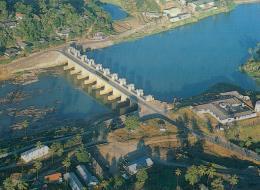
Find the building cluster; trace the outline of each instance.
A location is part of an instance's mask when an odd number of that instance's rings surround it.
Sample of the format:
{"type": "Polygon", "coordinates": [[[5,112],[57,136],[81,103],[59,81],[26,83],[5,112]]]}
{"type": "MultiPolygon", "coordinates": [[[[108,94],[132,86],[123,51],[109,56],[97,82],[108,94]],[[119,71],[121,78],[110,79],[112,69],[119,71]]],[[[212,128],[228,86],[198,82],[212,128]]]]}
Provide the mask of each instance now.
{"type": "Polygon", "coordinates": [[[193,109],[195,112],[204,114],[206,113],[211,115],[215,118],[222,124],[227,124],[236,121],[257,117],[257,113],[246,103],[245,104],[245,100],[251,99],[247,96],[243,96],[237,92],[229,92],[227,93],[222,93],[217,99],[207,102],[206,103],[194,106],[193,109]]]}
{"type": "Polygon", "coordinates": [[[191,18],[193,14],[197,12],[213,10],[218,8],[214,0],[194,0],[190,1],[184,0],[176,0],[178,1],[171,0],[167,0],[162,3],[162,2],[158,0],[157,2],[160,6],[161,4],[162,12],[143,12],[143,16],[154,19],[161,18],[163,17],[168,19],[169,21],[173,23],[190,18],[191,18]]]}
{"type": "Polygon", "coordinates": [[[141,157],[139,158],[138,158],[128,163],[127,161],[127,163],[123,165],[123,167],[127,173],[127,174],[131,176],[136,174],[139,170],[144,169],[146,169],[152,167],[154,163],[153,162],[151,158],[147,157],[141,157]]]}
{"type": "Polygon", "coordinates": [[[64,174],[64,180],[68,182],[72,190],[82,190],[86,186],[90,189],[92,189],[99,184],[99,180],[93,175],[92,175],[84,165],[78,165],[76,168],[76,174],[75,172],[71,172],[64,174]]]}
{"type": "Polygon", "coordinates": [[[87,55],[81,55],[80,51],[75,48],[71,46],[70,46],[68,50],[68,52],[76,58],[83,62],[85,64],[86,64],[104,77],[106,77],[109,81],[113,81],[114,82],[118,85],[125,89],[129,92],[140,98],[145,101],[153,101],[154,99],[152,95],[149,95],[145,96],[144,93],[143,89],[135,89],[135,85],[133,84],[127,84],[127,82],[125,78],[119,78],[118,74],[116,73],[111,73],[109,69],[107,68],[103,68],[101,64],[96,64],[94,60],[92,59],[88,59],[87,55]]]}

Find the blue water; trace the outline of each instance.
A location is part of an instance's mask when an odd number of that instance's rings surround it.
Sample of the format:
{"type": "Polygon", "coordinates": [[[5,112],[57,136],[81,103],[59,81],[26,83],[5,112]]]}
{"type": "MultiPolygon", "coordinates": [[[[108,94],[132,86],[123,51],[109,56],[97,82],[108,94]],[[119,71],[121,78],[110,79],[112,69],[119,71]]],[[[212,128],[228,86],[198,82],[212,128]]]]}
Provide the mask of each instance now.
{"type": "Polygon", "coordinates": [[[61,126],[67,125],[71,122],[78,121],[86,122],[94,118],[100,118],[106,114],[111,113],[111,111],[103,105],[99,103],[92,97],[88,95],[82,90],[76,87],[72,80],[64,75],[60,75],[44,74],[39,77],[39,81],[28,85],[20,85],[14,84],[10,81],[0,84],[0,99],[8,96],[8,93],[13,92],[20,92],[26,95],[24,100],[17,102],[12,102],[1,104],[0,102],[0,136],[6,132],[10,131],[11,126],[22,121],[27,120],[30,122],[30,127],[36,129],[40,127],[56,127],[58,123],[61,126]],[[32,106],[37,109],[54,108],[54,110],[41,118],[37,119],[34,117],[11,115],[9,109],[15,109],[19,112],[28,108],[32,106]]]}
{"type": "Polygon", "coordinates": [[[125,19],[128,15],[125,11],[121,9],[121,7],[111,4],[104,4],[103,3],[102,8],[110,14],[112,18],[112,20],[120,20],[125,19]]]}
{"type": "Polygon", "coordinates": [[[168,101],[172,101],[174,97],[188,97],[199,94],[206,90],[211,86],[217,83],[222,82],[236,84],[246,89],[254,89],[259,88],[254,80],[239,71],[239,66],[247,61],[248,55],[248,49],[255,46],[260,40],[260,4],[239,5],[233,12],[222,14],[207,18],[197,23],[192,24],[177,28],[167,32],[147,37],[134,41],[124,43],[103,49],[94,51],[91,55],[98,62],[118,73],[122,77],[126,78],[140,88],[144,89],[146,94],[152,94],[159,99],[168,101]]]}

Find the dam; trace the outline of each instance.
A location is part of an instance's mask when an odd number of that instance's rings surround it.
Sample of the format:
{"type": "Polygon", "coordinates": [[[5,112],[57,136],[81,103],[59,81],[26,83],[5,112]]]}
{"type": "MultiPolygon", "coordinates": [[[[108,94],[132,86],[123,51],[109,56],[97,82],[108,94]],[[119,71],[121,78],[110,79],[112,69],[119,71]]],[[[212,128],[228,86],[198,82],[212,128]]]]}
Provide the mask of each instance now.
{"type": "Polygon", "coordinates": [[[107,96],[107,101],[111,102],[115,102],[119,105],[130,105],[138,104],[139,116],[143,117],[144,116],[157,113],[164,114],[172,107],[166,103],[155,100],[152,95],[145,95],[143,89],[136,89],[134,84],[128,84],[126,78],[120,78],[117,73],[111,73],[109,68],[105,68],[100,64],[96,64],[93,59],[89,59],[86,54],[81,54],[80,50],[70,45],[69,47],[59,51],[63,56],[63,63],[66,65],[62,68],[70,73],[70,74],[75,76],[78,80],[82,81],[84,86],[89,86],[98,92],[100,96],[107,96]]]}

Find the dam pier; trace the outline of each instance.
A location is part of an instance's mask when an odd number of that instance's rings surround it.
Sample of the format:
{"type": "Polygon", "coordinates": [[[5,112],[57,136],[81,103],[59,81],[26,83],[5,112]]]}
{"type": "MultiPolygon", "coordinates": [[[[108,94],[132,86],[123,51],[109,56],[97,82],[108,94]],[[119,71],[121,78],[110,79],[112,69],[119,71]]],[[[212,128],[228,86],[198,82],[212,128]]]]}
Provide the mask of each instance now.
{"type": "Polygon", "coordinates": [[[126,82],[128,81],[124,78],[120,78],[117,73],[112,73],[109,68],[105,68],[100,64],[96,64],[93,59],[89,59],[87,55],[83,54],[79,50],[74,47],[70,46],[59,52],[63,54],[63,62],[65,65],[63,69],[68,72],[72,75],[78,80],[82,82],[84,86],[89,87],[96,92],[101,96],[107,97],[106,100],[114,105],[123,105],[123,106],[127,105],[130,107],[133,105],[138,105],[138,110],[141,117],[159,112],[163,113],[167,112],[166,103],[161,103],[158,101],[156,101],[152,95],[145,95],[143,89],[136,89],[134,84],[126,82]]]}

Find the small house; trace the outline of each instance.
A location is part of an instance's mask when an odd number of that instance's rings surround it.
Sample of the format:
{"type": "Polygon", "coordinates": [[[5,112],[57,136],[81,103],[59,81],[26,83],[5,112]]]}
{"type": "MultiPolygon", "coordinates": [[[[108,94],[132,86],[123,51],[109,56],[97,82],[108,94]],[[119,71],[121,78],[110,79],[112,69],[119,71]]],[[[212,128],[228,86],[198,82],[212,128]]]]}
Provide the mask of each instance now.
{"type": "Polygon", "coordinates": [[[62,182],[62,174],[60,173],[53,173],[55,174],[48,175],[43,178],[48,182],[62,182]]]}

